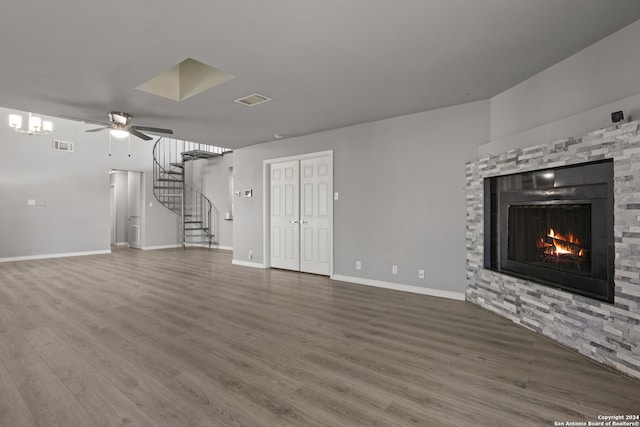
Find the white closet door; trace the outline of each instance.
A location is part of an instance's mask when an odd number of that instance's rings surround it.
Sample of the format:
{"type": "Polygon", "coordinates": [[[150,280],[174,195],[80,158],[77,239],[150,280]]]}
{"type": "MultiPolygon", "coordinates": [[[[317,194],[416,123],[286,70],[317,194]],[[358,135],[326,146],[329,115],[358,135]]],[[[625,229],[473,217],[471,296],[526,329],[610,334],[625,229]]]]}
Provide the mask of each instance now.
{"type": "Polygon", "coordinates": [[[305,159],[300,162],[300,253],[300,271],[324,275],[330,275],[330,252],[331,244],[330,215],[332,191],[331,187],[332,175],[332,166],[330,156],[321,158],[305,159]]]}
{"type": "Polygon", "coordinates": [[[277,268],[300,270],[300,245],[299,214],[300,204],[299,199],[300,193],[299,160],[287,162],[271,164],[270,188],[271,206],[270,218],[271,228],[271,266],[277,268]]]}

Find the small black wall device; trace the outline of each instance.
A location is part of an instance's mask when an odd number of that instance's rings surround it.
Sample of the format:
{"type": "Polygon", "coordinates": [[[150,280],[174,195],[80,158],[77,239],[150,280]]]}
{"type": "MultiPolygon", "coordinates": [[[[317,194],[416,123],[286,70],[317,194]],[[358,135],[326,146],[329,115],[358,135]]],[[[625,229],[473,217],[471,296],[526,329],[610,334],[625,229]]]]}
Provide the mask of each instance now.
{"type": "Polygon", "coordinates": [[[617,123],[623,121],[624,121],[624,115],[622,111],[617,111],[612,113],[611,114],[611,119],[613,123],[617,123]]]}

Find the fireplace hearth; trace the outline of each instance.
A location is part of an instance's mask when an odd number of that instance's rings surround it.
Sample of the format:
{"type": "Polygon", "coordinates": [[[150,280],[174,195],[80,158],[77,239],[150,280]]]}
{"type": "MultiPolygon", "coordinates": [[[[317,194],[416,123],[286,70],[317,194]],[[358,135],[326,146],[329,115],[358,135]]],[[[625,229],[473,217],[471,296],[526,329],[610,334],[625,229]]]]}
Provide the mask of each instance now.
{"type": "Polygon", "coordinates": [[[485,179],[485,267],[613,304],[613,163],[608,161],[576,166],[536,171],[485,179]]]}

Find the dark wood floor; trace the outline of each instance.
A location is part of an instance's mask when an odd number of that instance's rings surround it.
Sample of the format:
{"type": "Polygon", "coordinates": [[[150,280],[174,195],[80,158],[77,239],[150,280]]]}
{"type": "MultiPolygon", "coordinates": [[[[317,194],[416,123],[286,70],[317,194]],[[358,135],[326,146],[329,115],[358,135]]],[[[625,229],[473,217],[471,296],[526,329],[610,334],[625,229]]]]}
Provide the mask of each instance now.
{"type": "Polygon", "coordinates": [[[230,253],[202,249],[143,251],[125,249],[105,255],[0,264],[0,425],[5,426],[309,426],[405,426],[479,425],[494,426],[553,425],[553,421],[589,421],[601,414],[631,414],[640,412],[640,383],[601,366],[471,304],[332,281],[327,278],[276,270],[261,270],[232,266],[230,253]]]}

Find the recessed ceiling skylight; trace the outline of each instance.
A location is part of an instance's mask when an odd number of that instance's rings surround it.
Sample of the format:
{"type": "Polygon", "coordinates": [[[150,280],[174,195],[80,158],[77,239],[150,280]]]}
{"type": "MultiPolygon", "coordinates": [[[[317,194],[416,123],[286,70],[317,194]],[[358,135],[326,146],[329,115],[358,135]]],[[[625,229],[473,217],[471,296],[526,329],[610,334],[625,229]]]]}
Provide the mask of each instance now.
{"type": "Polygon", "coordinates": [[[182,101],[197,94],[201,93],[235,77],[235,76],[190,58],[187,59],[139,86],[135,89],[176,101],[182,101]]]}
{"type": "Polygon", "coordinates": [[[271,100],[272,99],[256,93],[251,95],[235,100],[235,102],[248,106],[254,106],[271,100]]]}

